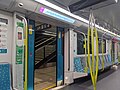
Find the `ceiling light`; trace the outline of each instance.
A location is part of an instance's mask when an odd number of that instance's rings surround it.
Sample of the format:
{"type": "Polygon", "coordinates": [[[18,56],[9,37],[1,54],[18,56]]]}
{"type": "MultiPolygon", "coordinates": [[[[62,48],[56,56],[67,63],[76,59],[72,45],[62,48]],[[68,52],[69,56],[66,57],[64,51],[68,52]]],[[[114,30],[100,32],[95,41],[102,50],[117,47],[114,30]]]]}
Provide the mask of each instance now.
{"type": "Polygon", "coordinates": [[[118,3],[118,0],[115,0],[116,3],[118,3]]]}
{"type": "Polygon", "coordinates": [[[22,7],[23,5],[23,3],[19,3],[18,6],[18,7],[22,7]]]}

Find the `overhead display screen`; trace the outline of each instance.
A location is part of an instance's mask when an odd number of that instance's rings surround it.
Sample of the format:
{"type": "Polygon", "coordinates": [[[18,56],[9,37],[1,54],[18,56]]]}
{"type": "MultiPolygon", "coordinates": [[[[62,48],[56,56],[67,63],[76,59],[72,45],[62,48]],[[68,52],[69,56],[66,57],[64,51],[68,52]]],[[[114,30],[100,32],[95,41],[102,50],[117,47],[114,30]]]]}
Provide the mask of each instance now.
{"type": "Polygon", "coordinates": [[[41,7],[40,10],[40,12],[50,16],[61,20],[64,21],[71,23],[74,23],[75,21],[75,20],[71,18],[58,13],[48,9],[41,7]]]}

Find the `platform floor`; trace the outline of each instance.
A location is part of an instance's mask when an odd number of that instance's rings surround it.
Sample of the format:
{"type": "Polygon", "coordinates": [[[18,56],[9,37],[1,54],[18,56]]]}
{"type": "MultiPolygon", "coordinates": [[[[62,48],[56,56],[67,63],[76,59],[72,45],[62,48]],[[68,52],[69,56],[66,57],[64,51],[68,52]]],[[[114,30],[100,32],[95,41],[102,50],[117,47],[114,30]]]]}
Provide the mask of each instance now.
{"type": "Polygon", "coordinates": [[[40,69],[36,69],[35,72],[34,85],[34,89],[37,90],[43,90],[48,87],[55,86],[56,84],[56,67],[55,66],[53,67],[44,68],[40,69]]]}
{"type": "MultiPolygon", "coordinates": [[[[100,75],[99,76],[97,84],[97,90],[120,90],[120,65],[117,71],[113,70],[110,70],[105,72],[100,75]]],[[[91,85],[91,80],[88,80],[82,83],[81,84],[81,80],[77,82],[76,83],[63,88],[64,89],[59,89],[62,90],[93,90],[92,83],[91,85]]]]}

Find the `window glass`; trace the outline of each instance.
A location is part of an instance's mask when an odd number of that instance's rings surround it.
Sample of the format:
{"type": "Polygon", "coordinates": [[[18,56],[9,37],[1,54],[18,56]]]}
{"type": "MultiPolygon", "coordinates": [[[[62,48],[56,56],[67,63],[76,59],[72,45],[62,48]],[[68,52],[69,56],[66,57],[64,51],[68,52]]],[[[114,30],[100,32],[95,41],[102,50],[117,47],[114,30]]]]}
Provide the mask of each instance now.
{"type": "MultiPolygon", "coordinates": [[[[77,54],[80,55],[85,54],[85,48],[84,47],[85,43],[85,39],[83,34],[77,33],[77,54]]],[[[86,55],[88,52],[87,43],[88,45],[87,40],[87,34],[86,37],[86,55]]],[[[92,48],[91,43],[91,38],[90,36],[90,55],[92,53],[92,49],[91,48],[92,48]]]]}
{"type": "MultiPolygon", "coordinates": [[[[85,40],[83,35],[79,33],[77,33],[77,55],[80,55],[85,54],[85,50],[84,46],[85,42],[84,40],[85,40]]],[[[103,45],[104,51],[103,53],[106,53],[106,40],[104,38],[103,41],[102,40],[103,39],[98,39],[98,45],[99,53],[102,53],[102,42],[104,42],[103,43],[104,47],[103,45]]],[[[90,54],[92,54],[92,50],[91,37],[90,38],[90,54]]],[[[86,53],[88,53],[88,48],[86,46],[86,53]]],[[[88,41],[86,41],[86,45],[88,45],[87,42],[88,41]]],[[[86,40],[87,40],[87,34],[86,36],[86,40]]]]}
{"type": "Polygon", "coordinates": [[[85,44],[84,40],[84,36],[82,34],[78,33],[77,34],[77,53],[78,55],[83,54],[85,54],[85,50],[84,45],[85,44]]]}

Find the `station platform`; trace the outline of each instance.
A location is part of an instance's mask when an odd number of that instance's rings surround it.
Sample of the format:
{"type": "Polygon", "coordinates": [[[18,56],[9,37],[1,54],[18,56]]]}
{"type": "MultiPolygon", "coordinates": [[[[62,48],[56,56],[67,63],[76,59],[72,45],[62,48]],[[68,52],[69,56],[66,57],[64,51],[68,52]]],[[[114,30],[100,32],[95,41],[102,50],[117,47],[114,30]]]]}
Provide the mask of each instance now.
{"type": "MultiPolygon", "coordinates": [[[[116,69],[116,71],[111,69],[112,70],[108,70],[103,73],[100,75],[99,74],[97,85],[97,90],[120,90],[120,64],[117,71],[116,69]]],[[[80,82],[83,80],[77,80],[77,82],[68,86],[65,87],[59,90],[93,90],[93,87],[89,76],[88,79],[89,80],[82,82],[84,83],[80,82]]]]}

